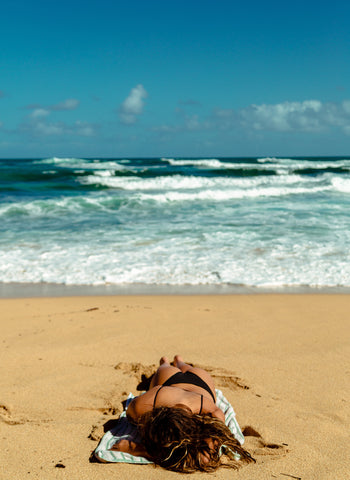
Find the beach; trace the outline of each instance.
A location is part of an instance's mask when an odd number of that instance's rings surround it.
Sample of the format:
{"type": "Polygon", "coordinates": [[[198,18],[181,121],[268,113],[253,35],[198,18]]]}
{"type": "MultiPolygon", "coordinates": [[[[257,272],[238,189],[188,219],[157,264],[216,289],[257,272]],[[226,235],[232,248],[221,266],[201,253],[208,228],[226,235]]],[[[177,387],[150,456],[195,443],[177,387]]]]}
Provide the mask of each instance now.
{"type": "Polygon", "coordinates": [[[222,453],[222,466],[212,473],[194,472],[191,479],[244,480],[350,480],[350,121],[349,2],[300,2],[287,9],[283,3],[241,2],[77,2],[63,2],[6,2],[2,6],[2,67],[0,79],[0,463],[0,480],[172,480],[182,475],[150,464],[149,459],[186,470],[195,465],[210,470],[222,453]],[[210,372],[213,380],[199,369],[164,379],[171,371],[167,361],[184,370],[183,361],[210,372]],[[181,422],[181,441],[170,439],[181,422]],[[159,406],[182,407],[181,411],[155,409],[159,406]],[[166,367],[150,382],[161,361],[166,367]],[[125,412],[133,397],[146,393],[140,398],[125,412]],[[147,392],[156,382],[163,385],[157,391],[147,392]],[[161,421],[165,423],[146,423],[153,415],[161,421]]]}
{"type": "MultiPolygon", "coordinates": [[[[24,298],[1,298],[1,354],[0,423],[2,446],[0,457],[0,478],[6,480],[68,478],[72,480],[116,478],[175,478],[178,474],[149,466],[95,463],[88,460],[104,431],[104,426],[122,412],[122,402],[130,392],[138,394],[136,388],[143,373],[147,374],[155,368],[161,355],[172,356],[180,352],[186,360],[210,370],[218,386],[234,407],[238,421],[245,434],[245,445],[257,461],[236,471],[221,468],[213,475],[217,478],[258,479],[344,479],[348,477],[349,420],[349,322],[350,296],[346,294],[263,294],[259,295],[130,295],[24,298]]],[[[195,473],[193,479],[206,474],[195,473]]]]}

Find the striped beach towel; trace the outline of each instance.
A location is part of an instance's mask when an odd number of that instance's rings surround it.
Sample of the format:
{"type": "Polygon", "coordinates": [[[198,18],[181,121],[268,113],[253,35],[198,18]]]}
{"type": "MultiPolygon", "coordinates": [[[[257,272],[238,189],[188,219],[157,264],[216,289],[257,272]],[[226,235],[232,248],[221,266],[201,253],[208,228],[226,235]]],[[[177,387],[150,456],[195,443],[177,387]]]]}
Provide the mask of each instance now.
{"type": "MultiPolygon", "coordinates": [[[[113,445],[122,439],[126,439],[138,443],[141,441],[136,427],[129,422],[126,416],[126,411],[123,411],[115,427],[105,433],[94,453],[95,457],[102,462],[120,462],[138,464],[150,464],[152,462],[143,457],[138,456],[134,456],[130,454],[111,450],[113,445]]],[[[233,408],[220,390],[216,389],[216,405],[225,413],[225,422],[235,437],[241,445],[244,443],[244,437],[235,416],[235,413],[233,408]]],[[[126,409],[135,396],[130,392],[126,402],[126,409]]]]}

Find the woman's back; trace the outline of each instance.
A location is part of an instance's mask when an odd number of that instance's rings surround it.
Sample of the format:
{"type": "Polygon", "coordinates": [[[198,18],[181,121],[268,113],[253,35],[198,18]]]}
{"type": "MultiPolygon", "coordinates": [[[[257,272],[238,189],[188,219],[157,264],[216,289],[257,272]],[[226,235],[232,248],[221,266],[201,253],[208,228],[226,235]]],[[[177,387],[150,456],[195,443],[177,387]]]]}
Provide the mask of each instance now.
{"type": "Polygon", "coordinates": [[[151,382],[151,386],[150,390],[135,399],[129,406],[127,414],[130,419],[135,422],[144,414],[157,407],[165,406],[170,407],[178,406],[189,409],[194,414],[208,414],[219,419],[224,422],[224,416],[222,411],[216,407],[215,402],[216,401],[214,384],[209,374],[203,370],[186,364],[182,360],[178,355],[176,358],[176,366],[171,366],[165,357],[163,362],[151,382]]]}

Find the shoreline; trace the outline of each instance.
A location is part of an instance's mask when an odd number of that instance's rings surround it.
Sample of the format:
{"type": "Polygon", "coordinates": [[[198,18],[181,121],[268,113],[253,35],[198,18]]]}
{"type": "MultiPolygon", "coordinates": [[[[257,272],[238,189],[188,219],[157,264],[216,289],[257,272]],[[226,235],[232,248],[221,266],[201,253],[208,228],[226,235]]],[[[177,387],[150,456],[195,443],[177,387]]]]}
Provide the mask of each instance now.
{"type": "Polygon", "coordinates": [[[108,285],[70,285],[50,283],[26,283],[14,282],[8,283],[0,282],[0,299],[13,298],[28,298],[65,297],[86,296],[90,297],[99,296],[136,296],[140,295],[161,296],[214,295],[241,295],[290,294],[294,295],[305,294],[350,294],[350,287],[340,286],[324,286],[320,287],[308,286],[295,286],[263,287],[239,285],[217,285],[213,284],[201,285],[166,285],[144,284],[108,285]]]}

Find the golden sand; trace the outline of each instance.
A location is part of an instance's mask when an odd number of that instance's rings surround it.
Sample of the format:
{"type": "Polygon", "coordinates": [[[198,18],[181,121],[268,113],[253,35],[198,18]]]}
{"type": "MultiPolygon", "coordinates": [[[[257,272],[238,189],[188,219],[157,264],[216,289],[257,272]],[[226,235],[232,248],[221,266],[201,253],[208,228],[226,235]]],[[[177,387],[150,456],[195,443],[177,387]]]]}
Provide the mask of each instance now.
{"type": "MultiPolygon", "coordinates": [[[[122,410],[122,402],[130,391],[137,395],[136,388],[142,373],[148,373],[156,364],[161,355],[182,354],[186,361],[208,368],[214,377],[217,385],[235,408],[238,421],[247,434],[245,446],[257,460],[256,464],[242,467],[238,472],[221,468],[213,475],[219,479],[270,480],[274,479],[341,480],[349,478],[350,424],[350,295],[265,295],[141,296],[123,296],[15,299],[0,299],[1,316],[0,435],[0,478],[6,480],[39,479],[100,480],[110,478],[132,479],[175,478],[178,474],[149,466],[90,463],[89,458],[103,432],[103,427],[122,410]]],[[[199,472],[190,478],[205,478],[199,472]]]]}

